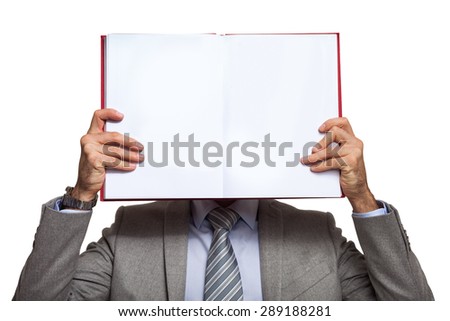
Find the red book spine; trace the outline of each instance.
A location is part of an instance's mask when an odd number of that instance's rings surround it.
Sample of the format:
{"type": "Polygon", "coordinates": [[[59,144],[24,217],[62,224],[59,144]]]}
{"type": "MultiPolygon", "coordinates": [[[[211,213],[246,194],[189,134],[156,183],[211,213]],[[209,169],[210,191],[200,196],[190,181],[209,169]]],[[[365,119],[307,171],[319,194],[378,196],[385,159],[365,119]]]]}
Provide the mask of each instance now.
{"type": "MultiPolygon", "coordinates": [[[[101,109],[102,109],[106,108],[105,93],[106,93],[105,86],[106,85],[105,80],[106,82],[105,76],[105,72],[106,72],[105,68],[106,40],[106,36],[102,34],[101,39],[101,91],[101,109]]],[[[105,200],[104,190],[106,181],[104,183],[100,191],[100,200],[103,201],[105,200]]]]}
{"type": "Polygon", "coordinates": [[[340,56],[340,34],[338,33],[336,33],[337,37],[337,65],[338,71],[337,69],[338,75],[338,109],[339,107],[338,113],[339,117],[342,117],[342,102],[341,83],[341,75],[340,56]]]}

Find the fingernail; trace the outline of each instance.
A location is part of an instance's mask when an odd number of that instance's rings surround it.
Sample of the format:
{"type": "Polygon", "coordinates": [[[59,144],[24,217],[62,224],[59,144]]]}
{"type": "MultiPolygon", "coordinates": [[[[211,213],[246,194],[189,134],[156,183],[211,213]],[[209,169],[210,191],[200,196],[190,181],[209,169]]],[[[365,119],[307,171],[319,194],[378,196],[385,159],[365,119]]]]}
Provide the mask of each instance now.
{"type": "Polygon", "coordinates": [[[119,116],[124,117],[124,114],[120,113],[122,112],[116,111],[119,116]]]}
{"type": "Polygon", "coordinates": [[[142,162],[144,159],[144,155],[143,154],[139,154],[139,162],[142,162]]]}
{"type": "Polygon", "coordinates": [[[324,131],[326,127],[324,122],[319,128],[319,131],[324,131]]]}
{"type": "Polygon", "coordinates": [[[140,149],[142,149],[140,150],[144,149],[144,147],[140,142],[136,142],[136,146],[140,149]]]}

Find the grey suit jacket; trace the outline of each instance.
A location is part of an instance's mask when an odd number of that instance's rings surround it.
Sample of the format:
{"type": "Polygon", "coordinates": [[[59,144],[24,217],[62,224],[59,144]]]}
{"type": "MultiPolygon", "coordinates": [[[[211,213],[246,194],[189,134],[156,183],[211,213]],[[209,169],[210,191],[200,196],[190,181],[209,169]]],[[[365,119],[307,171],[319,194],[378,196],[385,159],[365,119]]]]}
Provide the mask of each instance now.
{"type": "MultiPolygon", "coordinates": [[[[85,252],[79,255],[91,214],[62,214],[52,210],[53,203],[43,205],[41,221],[36,234],[33,250],[26,263],[21,275],[14,299],[19,300],[183,300],[185,295],[187,242],[190,208],[190,201],[161,201],[143,205],[122,207],[117,212],[114,224],[103,231],[103,236],[98,242],[90,244],[85,252]]],[[[392,206],[388,206],[388,215],[370,218],[353,218],[364,256],[355,248],[353,243],[346,240],[336,226],[332,215],[328,213],[300,210],[274,200],[260,200],[258,212],[262,288],[264,300],[430,300],[433,296],[418,261],[413,253],[397,212],[392,206]]]]}

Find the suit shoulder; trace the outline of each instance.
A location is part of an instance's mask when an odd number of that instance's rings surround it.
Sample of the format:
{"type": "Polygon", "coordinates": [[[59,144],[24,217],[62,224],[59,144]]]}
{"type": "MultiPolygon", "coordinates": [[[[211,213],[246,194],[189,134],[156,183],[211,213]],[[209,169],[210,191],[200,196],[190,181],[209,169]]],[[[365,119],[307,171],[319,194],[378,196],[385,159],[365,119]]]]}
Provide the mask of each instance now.
{"type": "Polygon", "coordinates": [[[149,224],[154,224],[157,222],[163,222],[168,202],[164,201],[154,201],[156,202],[142,204],[123,206],[119,207],[116,212],[114,224],[117,227],[126,225],[130,225],[137,226],[149,224]]]}
{"type": "Polygon", "coordinates": [[[332,214],[328,212],[319,211],[315,210],[310,210],[300,209],[288,204],[278,201],[274,200],[270,202],[270,206],[279,210],[282,216],[285,218],[297,217],[298,218],[316,220],[314,221],[320,220],[320,221],[324,220],[326,221],[332,214]]]}
{"type": "Polygon", "coordinates": [[[129,215],[137,215],[142,213],[149,214],[155,214],[159,213],[163,214],[165,211],[169,203],[169,201],[156,201],[154,202],[134,205],[122,206],[118,209],[122,211],[123,211],[124,214],[129,215]]]}
{"type": "Polygon", "coordinates": [[[135,205],[125,206],[120,207],[117,212],[116,216],[116,220],[122,218],[138,220],[140,219],[151,220],[162,220],[167,216],[172,219],[178,217],[183,217],[187,216],[190,212],[190,202],[187,200],[171,200],[167,201],[157,201],[149,203],[135,205]]]}

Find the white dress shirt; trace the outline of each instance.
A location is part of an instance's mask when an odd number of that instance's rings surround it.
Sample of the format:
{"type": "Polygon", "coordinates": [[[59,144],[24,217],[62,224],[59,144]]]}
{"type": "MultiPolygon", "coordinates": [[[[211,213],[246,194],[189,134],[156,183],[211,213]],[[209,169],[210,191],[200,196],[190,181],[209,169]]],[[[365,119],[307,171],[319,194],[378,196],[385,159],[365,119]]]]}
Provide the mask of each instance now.
{"type": "MultiPolygon", "coordinates": [[[[237,212],[241,217],[230,232],[229,236],[238,264],[241,276],[244,300],[262,300],[262,291],[260,271],[257,213],[259,200],[237,200],[228,207],[237,212]]],[[[206,265],[209,248],[211,244],[213,235],[213,229],[206,217],[209,212],[219,206],[214,200],[193,200],[191,203],[191,219],[189,228],[188,243],[187,266],[185,300],[203,300],[206,265]]]]}

